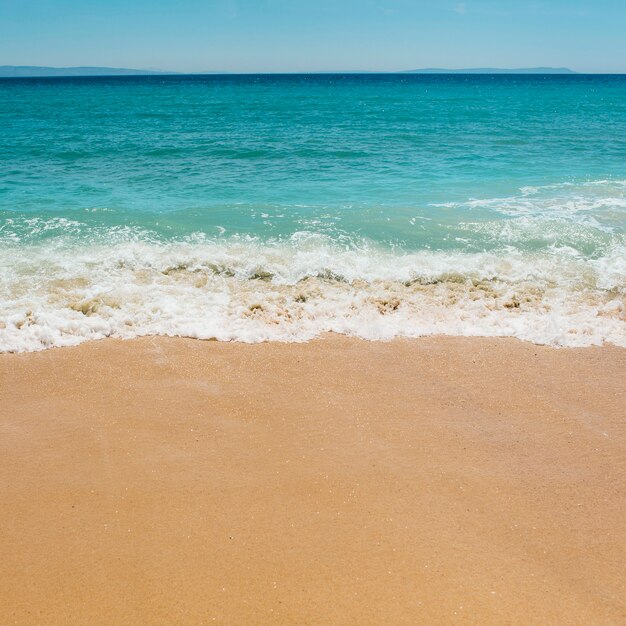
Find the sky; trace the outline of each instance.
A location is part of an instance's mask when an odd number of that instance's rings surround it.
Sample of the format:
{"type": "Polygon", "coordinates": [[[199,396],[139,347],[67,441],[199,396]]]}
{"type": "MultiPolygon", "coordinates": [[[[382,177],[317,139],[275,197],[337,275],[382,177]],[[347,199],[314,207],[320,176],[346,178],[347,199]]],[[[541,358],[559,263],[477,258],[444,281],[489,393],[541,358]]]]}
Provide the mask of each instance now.
{"type": "Polygon", "coordinates": [[[239,72],[390,71],[429,67],[449,68],[562,66],[583,72],[626,72],[626,0],[475,0],[233,0],[0,0],[0,65],[100,66],[192,72],[216,71],[239,72]]]}

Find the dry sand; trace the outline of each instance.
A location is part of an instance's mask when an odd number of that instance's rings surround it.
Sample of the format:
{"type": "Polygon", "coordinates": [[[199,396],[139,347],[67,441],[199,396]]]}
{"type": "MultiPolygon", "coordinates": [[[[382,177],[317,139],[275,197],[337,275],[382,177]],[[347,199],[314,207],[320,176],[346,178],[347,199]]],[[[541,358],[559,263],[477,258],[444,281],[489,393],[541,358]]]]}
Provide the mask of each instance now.
{"type": "Polygon", "coordinates": [[[373,343],[336,336],[309,343],[246,345],[159,338],[126,341],[108,340],[34,354],[0,356],[0,534],[0,624],[623,624],[626,619],[626,510],[624,498],[626,459],[626,350],[612,347],[556,350],[511,340],[436,338],[373,343]]]}

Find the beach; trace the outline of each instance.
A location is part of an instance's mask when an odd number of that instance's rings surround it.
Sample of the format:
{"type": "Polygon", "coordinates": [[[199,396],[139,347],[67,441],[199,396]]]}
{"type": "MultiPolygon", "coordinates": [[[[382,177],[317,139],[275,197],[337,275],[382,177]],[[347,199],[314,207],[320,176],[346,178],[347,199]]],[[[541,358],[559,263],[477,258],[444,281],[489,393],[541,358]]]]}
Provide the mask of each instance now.
{"type": "Polygon", "coordinates": [[[626,80],[622,75],[544,75],[270,74],[77,77],[0,79],[0,117],[5,123],[6,175],[0,175],[0,450],[3,552],[0,561],[0,624],[619,624],[625,623],[626,317],[626,162],[624,155],[626,80]]]}
{"type": "Polygon", "coordinates": [[[158,337],[109,339],[31,353],[0,354],[0,526],[4,543],[0,563],[0,622],[4,624],[487,624],[619,624],[625,621],[626,518],[624,511],[626,456],[626,349],[618,347],[554,348],[508,338],[430,337],[373,342],[332,334],[306,343],[269,342],[252,344],[158,337]]]}

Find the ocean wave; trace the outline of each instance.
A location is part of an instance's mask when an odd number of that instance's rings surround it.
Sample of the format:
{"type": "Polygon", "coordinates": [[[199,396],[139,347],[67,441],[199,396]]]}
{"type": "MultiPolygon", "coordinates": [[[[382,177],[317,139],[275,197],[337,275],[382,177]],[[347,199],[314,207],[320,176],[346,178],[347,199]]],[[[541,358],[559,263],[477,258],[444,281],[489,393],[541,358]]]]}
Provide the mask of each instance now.
{"type": "MultiPolygon", "coordinates": [[[[326,332],[336,332],[374,340],[440,334],[470,336],[507,336],[555,346],[626,345],[626,249],[620,239],[612,239],[592,259],[565,245],[534,253],[510,246],[491,252],[437,251],[409,251],[346,237],[343,241],[312,232],[298,232],[284,239],[266,240],[243,236],[211,239],[201,233],[176,241],[161,241],[150,233],[118,228],[107,244],[95,237],[89,245],[78,245],[71,232],[31,244],[4,245],[0,251],[0,352],[33,351],[107,337],[129,338],[144,335],[161,335],[250,342],[307,340],[326,332]]],[[[59,225],[71,231],[75,224],[59,225]]]]}
{"type": "Polygon", "coordinates": [[[563,182],[540,186],[526,186],[519,189],[519,193],[509,196],[471,199],[457,202],[449,202],[431,205],[435,207],[468,211],[483,210],[510,217],[524,217],[568,220],[572,224],[581,223],[611,232],[616,227],[623,230],[626,207],[626,180],[599,180],[580,182],[563,182]]]}

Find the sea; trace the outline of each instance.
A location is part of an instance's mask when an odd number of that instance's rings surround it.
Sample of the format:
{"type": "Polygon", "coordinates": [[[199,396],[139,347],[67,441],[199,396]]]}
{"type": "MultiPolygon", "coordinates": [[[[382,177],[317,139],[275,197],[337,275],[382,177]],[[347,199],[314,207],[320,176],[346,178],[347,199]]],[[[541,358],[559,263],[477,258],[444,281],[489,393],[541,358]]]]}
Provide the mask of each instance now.
{"type": "Polygon", "coordinates": [[[0,79],[0,352],[27,352],[109,337],[125,338],[158,335],[241,342],[304,341],[332,332],[374,340],[435,335],[506,337],[555,346],[626,345],[626,75],[493,75],[309,74],[305,75],[224,75],[0,79]]]}

